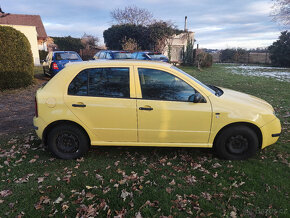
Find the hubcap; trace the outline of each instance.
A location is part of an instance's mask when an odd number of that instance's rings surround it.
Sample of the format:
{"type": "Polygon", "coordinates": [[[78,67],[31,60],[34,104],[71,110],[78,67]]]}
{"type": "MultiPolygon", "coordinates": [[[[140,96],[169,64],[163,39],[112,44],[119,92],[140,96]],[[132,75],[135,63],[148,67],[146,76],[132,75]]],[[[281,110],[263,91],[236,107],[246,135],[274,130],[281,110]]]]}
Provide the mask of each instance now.
{"type": "Polygon", "coordinates": [[[78,138],[74,134],[68,133],[61,133],[63,134],[59,134],[56,140],[56,145],[59,150],[64,153],[74,153],[78,151],[79,147],[79,142],[78,138]]]}
{"type": "Polygon", "coordinates": [[[248,148],[248,139],[241,135],[234,135],[236,136],[232,136],[227,140],[226,145],[227,148],[230,153],[236,154],[240,154],[245,152],[248,148]]]}

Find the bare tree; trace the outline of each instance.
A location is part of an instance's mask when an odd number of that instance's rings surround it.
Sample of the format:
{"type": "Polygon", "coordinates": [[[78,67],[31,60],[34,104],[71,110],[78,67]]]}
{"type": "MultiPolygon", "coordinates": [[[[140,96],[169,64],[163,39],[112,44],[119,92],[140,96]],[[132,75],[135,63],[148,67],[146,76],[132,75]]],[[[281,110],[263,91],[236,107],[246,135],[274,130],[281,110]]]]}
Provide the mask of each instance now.
{"type": "Polygon", "coordinates": [[[99,41],[99,38],[95,36],[84,33],[84,34],[81,39],[81,42],[85,49],[91,49],[96,47],[99,41]]]}
{"type": "Polygon", "coordinates": [[[272,12],[271,16],[273,16],[273,20],[278,22],[286,26],[289,26],[290,28],[290,0],[271,0],[275,2],[274,3],[272,12]]]}
{"type": "Polygon", "coordinates": [[[153,21],[153,14],[149,11],[147,9],[139,8],[135,6],[128,6],[123,9],[117,8],[112,11],[111,12],[111,16],[115,24],[126,24],[145,25],[143,26],[150,25],[153,21]]]}

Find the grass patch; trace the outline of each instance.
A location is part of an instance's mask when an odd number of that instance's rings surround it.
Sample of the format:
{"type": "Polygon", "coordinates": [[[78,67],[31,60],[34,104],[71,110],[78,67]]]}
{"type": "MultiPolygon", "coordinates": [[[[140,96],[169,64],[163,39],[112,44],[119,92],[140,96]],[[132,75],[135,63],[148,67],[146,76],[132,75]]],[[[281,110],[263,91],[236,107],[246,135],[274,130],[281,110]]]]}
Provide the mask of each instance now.
{"type": "Polygon", "coordinates": [[[110,216],[124,215],[130,217],[140,214],[144,217],[172,216],[176,217],[207,216],[219,217],[224,216],[270,216],[289,217],[290,211],[289,201],[290,179],[289,149],[290,150],[288,131],[289,119],[289,83],[261,77],[249,77],[233,74],[222,65],[214,65],[214,67],[200,71],[190,67],[184,67],[183,69],[205,83],[233,89],[257,96],[264,99],[273,105],[277,111],[283,127],[283,133],[278,143],[263,150],[254,157],[246,161],[226,161],[215,158],[209,149],[179,148],[96,147],[91,149],[85,157],[78,160],[68,161],[54,159],[43,147],[41,143],[33,133],[8,138],[0,139],[0,171],[1,175],[0,192],[0,215],[12,217],[23,214],[28,217],[53,216],[110,216]]]}

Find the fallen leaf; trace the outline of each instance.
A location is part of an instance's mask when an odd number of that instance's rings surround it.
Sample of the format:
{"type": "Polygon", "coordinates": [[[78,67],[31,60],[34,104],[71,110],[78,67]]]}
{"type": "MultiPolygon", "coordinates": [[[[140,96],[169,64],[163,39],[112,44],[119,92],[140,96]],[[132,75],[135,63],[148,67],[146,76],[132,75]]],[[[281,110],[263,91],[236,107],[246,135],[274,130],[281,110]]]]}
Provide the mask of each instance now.
{"type": "Polygon", "coordinates": [[[176,183],[174,179],[168,184],[171,185],[175,185],[176,183]]]}

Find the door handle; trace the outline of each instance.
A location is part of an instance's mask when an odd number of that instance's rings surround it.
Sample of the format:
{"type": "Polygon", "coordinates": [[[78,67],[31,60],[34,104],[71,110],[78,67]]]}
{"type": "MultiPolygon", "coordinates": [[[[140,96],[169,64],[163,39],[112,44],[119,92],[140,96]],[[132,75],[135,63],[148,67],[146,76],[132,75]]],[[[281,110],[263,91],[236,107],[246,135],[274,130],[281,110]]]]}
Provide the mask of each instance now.
{"type": "Polygon", "coordinates": [[[82,103],[77,103],[79,104],[72,104],[73,107],[86,107],[86,105],[82,103]]]}
{"type": "Polygon", "coordinates": [[[154,109],[149,106],[146,107],[139,107],[139,110],[146,110],[150,111],[154,109]]]}

